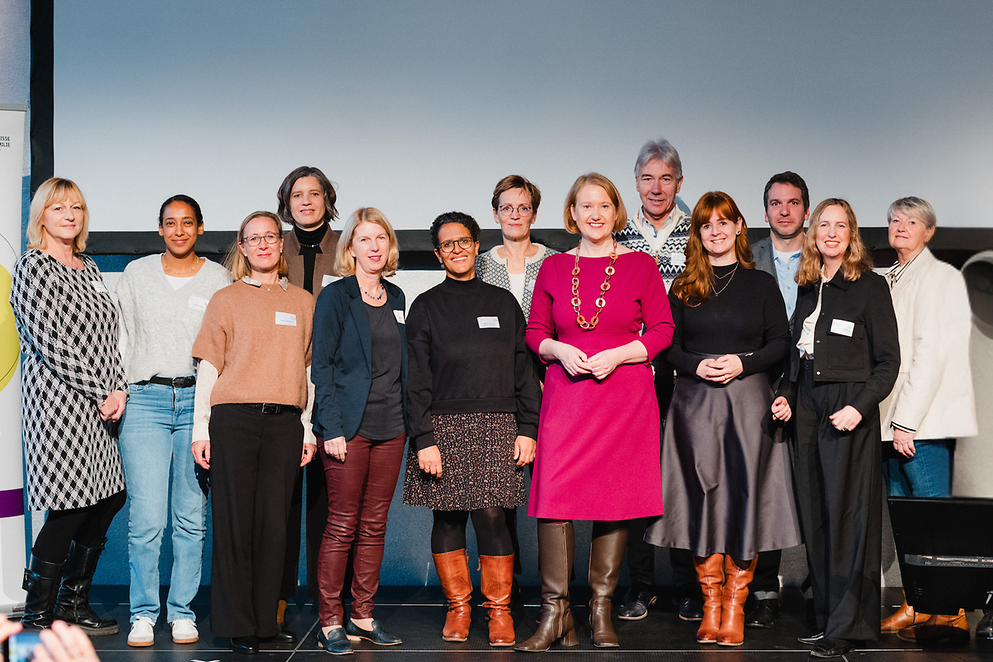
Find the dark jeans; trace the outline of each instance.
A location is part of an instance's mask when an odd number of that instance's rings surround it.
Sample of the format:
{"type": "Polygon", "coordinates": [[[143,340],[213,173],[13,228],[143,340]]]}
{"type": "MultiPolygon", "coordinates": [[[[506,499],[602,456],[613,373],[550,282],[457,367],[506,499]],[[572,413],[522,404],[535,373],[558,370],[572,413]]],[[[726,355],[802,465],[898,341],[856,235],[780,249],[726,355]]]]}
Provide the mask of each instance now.
{"type": "Polygon", "coordinates": [[[335,506],[328,513],[317,565],[319,589],[319,616],[322,627],[342,625],[344,617],[341,596],[350,554],[353,560],[351,617],[357,619],[371,618],[374,597],[379,585],[379,574],[383,557],[389,507],[396,487],[405,446],[405,432],[390,440],[373,440],[357,435],[347,442],[345,461],[337,461],[326,453],[322,444],[318,450],[325,474],[329,502],[335,506]]]}
{"type": "Polygon", "coordinates": [[[211,630],[220,637],[273,636],[280,632],[276,619],[286,543],[286,522],[295,479],[302,455],[303,430],[299,413],[264,414],[260,411],[239,404],[223,404],[212,407],[209,427],[211,440],[211,487],[213,534],[211,593],[211,630]]]}

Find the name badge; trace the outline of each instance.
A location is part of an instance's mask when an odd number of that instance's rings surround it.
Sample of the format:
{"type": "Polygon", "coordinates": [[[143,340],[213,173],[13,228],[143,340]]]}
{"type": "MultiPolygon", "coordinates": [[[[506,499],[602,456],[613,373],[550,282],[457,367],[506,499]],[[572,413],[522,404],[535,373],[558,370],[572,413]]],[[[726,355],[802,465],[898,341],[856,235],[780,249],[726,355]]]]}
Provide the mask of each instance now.
{"type": "Polygon", "coordinates": [[[532,279],[530,279],[526,281],[525,286],[526,291],[533,293],[534,289],[535,289],[536,281],[532,279]]]}
{"type": "Polygon", "coordinates": [[[275,312],[275,321],[276,325],[291,326],[296,326],[296,315],[288,313],[280,312],[275,312]]]}
{"type": "Polygon", "coordinates": [[[208,304],[208,300],[200,297],[195,296],[191,296],[189,299],[188,304],[190,308],[201,312],[205,311],[208,304]]]}
{"type": "Polygon", "coordinates": [[[394,315],[398,324],[405,324],[405,315],[403,310],[393,310],[394,315]]]}
{"type": "Polygon", "coordinates": [[[340,279],[340,277],[329,274],[324,274],[322,280],[322,288],[327,286],[332,283],[340,279]]]}
{"type": "Polygon", "coordinates": [[[91,283],[95,291],[99,293],[109,293],[103,281],[101,280],[92,280],[91,283]]]}
{"type": "Polygon", "coordinates": [[[677,267],[685,267],[685,254],[678,252],[674,252],[670,254],[670,263],[677,267]]]}
{"type": "Polygon", "coordinates": [[[480,329],[495,328],[500,328],[499,318],[496,316],[480,316],[476,318],[480,329]]]}
{"type": "Polygon", "coordinates": [[[836,318],[832,320],[830,332],[835,334],[842,335],[849,337],[852,337],[854,330],[854,322],[836,318]]]}

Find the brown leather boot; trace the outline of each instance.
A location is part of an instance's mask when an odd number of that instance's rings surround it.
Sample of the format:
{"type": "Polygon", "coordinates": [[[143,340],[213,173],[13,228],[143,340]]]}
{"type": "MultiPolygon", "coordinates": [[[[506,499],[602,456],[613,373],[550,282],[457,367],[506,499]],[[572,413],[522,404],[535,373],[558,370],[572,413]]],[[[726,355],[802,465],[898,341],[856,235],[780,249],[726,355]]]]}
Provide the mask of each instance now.
{"type": "Polygon", "coordinates": [[[961,644],[968,643],[970,639],[970,629],[965,614],[964,609],[960,609],[956,615],[933,615],[924,623],[916,627],[905,628],[898,633],[898,637],[902,640],[919,644],[933,644],[945,640],[952,644],[961,644]]]}
{"type": "Polygon", "coordinates": [[[904,600],[902,604],[896,612],[881,622],[880,631],[883,633],[897,633],[902,629],[915,627],[924,623],[930,618],[930,614],[925,614],[918,612],[904,600]]]}
{"type": "Polygon", "coordinates": [[[749,562],[741,561],[736,561],[729,555],[725,555],[725,575],[726,579],[722,593],[722,611],[721,626],[717,636],[717,644],[724,646],[740,646],[744,640],[744,604],[748,594],[748,585],[753,579],[757,558],[753,559],[749,562]],[[741,565],[746,563],[746,567],[742,568],[741,565]]]}
{"type": "Polygon", "coordinates": [[[461,549],[450,552],[432,555],[443,591],[449,604],[442,636],[442,640],[460,642],[465,641],[468,637],[471,614],[470,600],[472,592],[472,586],[468,566],[466,549],[461,549]]]}
{"type": "Polygon", "coordinates": [[[479,556],[481,575],[481,591],[485,599],[482,605],[488,609],[489,623],[489,638],[491,646],[512,646],[516,643],[514,625],[510,611],[510,599],[513,582],[514,554],[506,556],[479,556]]]}
{"type": "Polygon", "coordinates": [[[600,535],[596,535],[599,523],[594,523],[594,536],[591,543],[589,574],[589,581],[593,594],[589,604],[593,643],[598,647],[618,647],[619,642],[612,624],[612,598],[616,588],[626,547],[628,532],[627,526],[610,523],[606,524],[615,527],[600,535]]]}
{"type": "Polygon", "coordinates": [[[722,614],[722,592],[725,579],[724,574],[724,554],[714,554],[707,557],[693,557],[694,565],[701,587],[704,600],[703,611],[703,618],[697,632],[697,642],[702,644],[716,643],[721,624],[722,614]]]}
{"type": "Polygon", "coordinates": [[[539,567],[542,580],[542,607],[540,624],[535,634],[515,650],[527,652],[544,652],[559,639],[563,646],[571,647],[578,644],[573,616],[570,609],[569,586],[573,569],[575,549],[573,522],[550,522],[539,520],[537,530],[539,567]]]}

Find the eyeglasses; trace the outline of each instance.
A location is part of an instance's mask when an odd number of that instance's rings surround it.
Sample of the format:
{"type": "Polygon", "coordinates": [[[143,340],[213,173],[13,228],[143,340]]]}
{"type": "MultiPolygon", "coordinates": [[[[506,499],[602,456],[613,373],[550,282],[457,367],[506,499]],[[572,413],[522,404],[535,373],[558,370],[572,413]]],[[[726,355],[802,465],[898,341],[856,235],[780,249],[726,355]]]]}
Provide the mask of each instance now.
{"type": "MultiPolygon", "coordinates": [[[[515,209],[512,205],[506,204],[498,207],[499,213],[505,216],[511,216],[515,209]]],[[[532,207],[529,205],[522,205],[516,208],[519,215],[523,217],[528,216],[532,213],[532,207]]]]}
{"type": "Polygon", "coordinates": [[[263,235],[255,235],[243,238],[241,243],[246,244],[251,247],[257,247],[263,239],[267,245],[271,245],[275,244],[281,239],[280,235],[274,232],[270,232],[263,235]]]}
{"type": "Polygon", "coordinates": [[[451,253],[457,244],[462,250],[469,250],[474,243],[473,238],[465,236],[455,240],[448,240],[440,243],[439,250],[443,253],[451,253]]]}

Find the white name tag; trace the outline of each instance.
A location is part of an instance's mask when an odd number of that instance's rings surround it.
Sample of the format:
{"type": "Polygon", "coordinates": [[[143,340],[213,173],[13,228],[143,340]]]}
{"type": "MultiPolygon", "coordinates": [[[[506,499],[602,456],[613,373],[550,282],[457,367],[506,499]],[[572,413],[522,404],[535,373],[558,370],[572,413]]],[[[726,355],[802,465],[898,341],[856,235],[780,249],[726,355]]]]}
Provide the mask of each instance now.
{"type": "Polygon", "coordinates": [[[670,261],[674,266],[679,267],[685,267],[685,254],[683,253],[675,252],[670,254],[670,261]]]}
{"type": "Polygon", "coordinates": [[[852,322],[836,318],[832,320],[830,332],[835,334],[842,335],[849,337],[852,337],[854,329],[854,323],[852,322]]]}
{"type": "Polygon", "coordinates": [[[480,316],[476,318],[480,329],[493,328],[500,328],[499,318],[495,316],[480,316]]]}
{"type": "Polygon", "coordinates": [[[101,293],[109,293],[103,281],[101,280],[93,280],[91,282],[93,287],[96,292],[101,293]]]}
{"type": "Polygon", "coordinates": [[[526,291],[530,292],[534,293],[533,292],[535,288],[536,281],[531,279],[530,279],[526,281],[525,286],[526,291]]]}
{"type": "Polygon", "coordinates": [[[393,310],[394,315],[398,324],[405,324],[405,315],[403,310],[393,310]]]}
{"type": "Polygon", "coordinates": [[[340,277],[329,274],[324,274],[322,280],[322,288],[327,286],[332,283],[340,279],[340,277]]]}
{"type": "Polygon", "coordinates": [[[193,309],[201,312],[205,311],[208,304],[208,300],[200,297],[194,296],[190,296],[188,303],[189,307],[193,309]]]}
{"type": "Polygon", "coordinates": [[[280,312],[275,312],[275,322],[277,325],[292,326],[296,327],[296,315],[288,313],[280,312]]]}

